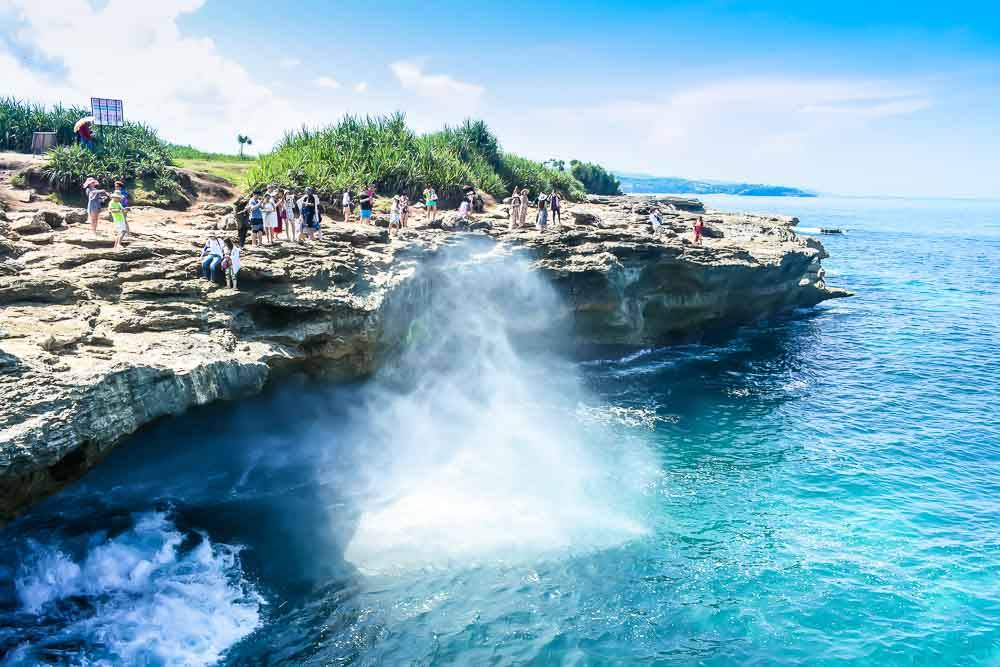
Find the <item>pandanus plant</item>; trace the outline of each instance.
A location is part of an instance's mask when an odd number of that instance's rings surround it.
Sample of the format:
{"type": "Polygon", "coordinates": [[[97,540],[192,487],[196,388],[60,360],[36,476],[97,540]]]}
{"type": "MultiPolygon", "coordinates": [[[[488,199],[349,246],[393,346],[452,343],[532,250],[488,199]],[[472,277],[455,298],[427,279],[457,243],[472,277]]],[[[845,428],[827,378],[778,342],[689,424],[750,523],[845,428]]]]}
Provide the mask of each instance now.
{"type": "Polygon", "coordinates": [[[503,152],[497,139],[482,121],[471,121],[430,134],[419,135],[406,126],[404,114],[396,113],[388,116],[362,117],[348,116],[335,125],[322,129],[305,128],[287,133],[274,151],[260,157],[247,176],[251,188],[262,187],[275,183],[295,189],[310,185],[328,196],[348,190],[355,192],[372,183],[381,194],[405,194],[417,200],[425,187],[434,187],[443,205],[455,205],[462,198],[464,186],[470,184],[496,197],[505,196],[514,185],[528,187],[534,192],[559,190],[570,199],[583,198],[583,187],[567,172],[559,172],[527,159],[503,152]]]}

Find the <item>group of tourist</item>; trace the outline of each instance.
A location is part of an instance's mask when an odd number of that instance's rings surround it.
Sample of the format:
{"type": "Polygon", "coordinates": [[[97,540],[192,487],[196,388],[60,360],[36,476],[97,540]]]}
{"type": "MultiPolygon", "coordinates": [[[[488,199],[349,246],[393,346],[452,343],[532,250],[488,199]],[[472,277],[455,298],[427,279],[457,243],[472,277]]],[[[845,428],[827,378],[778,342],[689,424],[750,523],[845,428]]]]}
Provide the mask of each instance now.
{"type": "MultiPolygon", "coordinates": [[[[659,208],[654,208],[649,215],[649,222],[655,236],[659,236],[663,223],[662,213],[659,208]]],[[[702,245],[702,240],[704,228],[704,221],[702,216],[697,216],[693,222],[692,228],[693,236],[693,242],[698,245],[702,245]]],[[[667,206],[671,210],[676,210],[676,208],[672,203],[667,206]]]]}
{"type": "Polygon", "coordinates": [[[233,243],[231,239],[222,239],[216,236],[211,236],[203,247],[199,258],[200,266],[200,275],[213,282],[217,282],[219,269],[223,270],[227,287],[235,290],[238,289],[238,274],[240,267],[241,246],[233,243]]]}
{"type": "MultiPolygon", "coordinates": [[[[249,235],[252,246],[273,245],[282,241],[297,242],[320,239],[323,208],[319,197],[314,188],[308,187],[298,195],[289,190],[271,189],[254,192],[241,212],[236,240],[211,236],[202,249],[199,260],[201,276],[216,282],[220,269],[224,274],[226,285],[237,290],[241,254],[249,235]]],[[[88,178],[83,184],[89,221],[93,232],[98,235],[99,212],[106,202],[111,219],[115,226],[115,249],[121,249],[123,240],[130,232],[128,223],[129,197],[123,181],[116,179],[114,192],[109,193],[101,188],[96,178],[88,178]]],[[[536,206],[535,227],[540,230],[547,229],[550,213],[553,226],[561,227],[561,195],[556,191],[542,193],[532,202],[528,188],[515,188],[509,200],[509,229],[526,226],[529,207],[533,202],[536,206]]],[[[406,194],[392,197],[389,213],[389,233],[397,235],[408,226],[412,205],[406,194]]],[[[374,186],[370,185],[358,193],[359,222],[372,225],[376,194],[374,186]]],[[[458,219],[468,221],[471,212],[483,210],[483,201],[473,186],[467,186],[458,210],[458,219]]],[[[426,222],[435,222],[438,211],[438,195],[432,186],[422,192],[426,222]]],[[[356,203],[350,191],[344,191],[341,201],[345,223],[349,223],[356,203]]],[[[648,218],[655,235],[659,235],[663,222],[662,211],[653,208],[648,218]]],[[[698,215],[693,224],[694,243],[701,245],[705,221],[698,215]]]]}
{"type": "MultiPolygon", "coordinates": [[[[551,212],[553,225],[561,228],[561,197],[557,191],[553,190],[550,194],[540,193],[536,201],[537,207],[535,218],[535,225],[537,229],[542,230],[547,229],[549,212],[551,212]]],[[[526,225],[527,216],[530,203],[530,191],[526,188],[519,190],[515,188],[510,198],[509,217],[509,228],[513,228],[526,225]]]]}
{"type": "Polygon", "coordinates": [[[245,222],[241,219],[238,229],[238,243],[241,248],[245,245],[248,232],[253,246],[272,245],[282,240],[282,234],[287,241],[302,241],[306,239],[314,240],[320,237],[321,231],[322,209],[319,197],[312,187],[308,187],[298,197],[290,191],[276,190],[254,192],[241,212],[247,216],[245,222]]]}
{"type": "Polygon", "coordinates": [[[99,181],[92,177],[88,177],[83,184],[88,218],[92,231],[95,235],[99,234],[98,224],[100,212],[105,202],[107,202],[110,218],[115,226],[115,237],[114,250],[122,249],[122,242],[130,231],[128,224],[129,195],[122,180],[115,180],[114,185],[114,191],[110,193],[100,187],[99,181]]]}

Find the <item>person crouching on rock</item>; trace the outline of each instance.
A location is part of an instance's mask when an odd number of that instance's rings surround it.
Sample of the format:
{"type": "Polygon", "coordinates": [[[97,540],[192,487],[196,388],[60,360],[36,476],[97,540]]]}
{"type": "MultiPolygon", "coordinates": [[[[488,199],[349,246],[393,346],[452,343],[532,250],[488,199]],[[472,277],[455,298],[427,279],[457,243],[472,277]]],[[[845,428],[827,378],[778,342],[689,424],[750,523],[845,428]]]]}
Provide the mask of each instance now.
{"type": "Polygon", "coordinates": [[[234,244],[231,239],[226,239],[224,243],[224,255],[221,266],[224,272],[227,287],[237,290],[237,277],[240,267],[240,250],[239,246],[234,244]]]}
{"type": "Polygon", "coordinates": [[[704,226],[704,222],[702,216],[698,216],[695,221],[693,225],[693,229],[694,243],[698,244],[702,244],[702,237],[704,226]]]}
{"type": "Polygon", "coordinates": [[[117,191],[111,195],[111,200],[109,204],[109,211],[112,221],[115,226],[115,240],[114,249],[119,251],[122,247],[122,241],[127,233],[127,229],[125,213],[122,203],[122,195],[117,191]]]}
{"type": "Polygon", "coordinates": [[[217,282],[217,275],[218,269],[225,255],[225,248],[223,242],[217,237],[210,237],[203,247],[200,258],[200,268],[199,275],[208,279],[213,282],[217,282]]]}
{"type": "Polygon", "coordinates": [[[659,209],[653,209],[649,216],[649,221],[651,225],[654,236],[658,236],[662,226],[662,216],[659,209]]]}

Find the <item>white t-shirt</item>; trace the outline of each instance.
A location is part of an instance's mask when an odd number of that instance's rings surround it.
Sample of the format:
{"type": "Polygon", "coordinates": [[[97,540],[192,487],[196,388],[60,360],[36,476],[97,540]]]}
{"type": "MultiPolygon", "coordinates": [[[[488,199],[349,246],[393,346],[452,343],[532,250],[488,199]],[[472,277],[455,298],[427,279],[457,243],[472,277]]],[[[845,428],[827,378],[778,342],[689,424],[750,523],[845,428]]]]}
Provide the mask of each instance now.
{"type": "Polygon", "coordinates": [[[343,195],[342,204],[345,208],[346,207],[352,204],[351,199],[350,193],[346,192],[343,195]]]}

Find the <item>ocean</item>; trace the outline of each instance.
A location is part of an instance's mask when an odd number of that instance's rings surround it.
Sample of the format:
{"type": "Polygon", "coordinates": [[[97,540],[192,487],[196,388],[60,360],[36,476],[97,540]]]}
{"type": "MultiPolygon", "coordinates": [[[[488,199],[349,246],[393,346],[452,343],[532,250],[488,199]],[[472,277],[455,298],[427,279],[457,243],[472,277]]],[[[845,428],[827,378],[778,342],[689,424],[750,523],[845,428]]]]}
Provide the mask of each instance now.
{"type": "Polygon", "coordinates": [[[428,315],[428,331],[392,370],[364,383],[332,387],[295,378],[249,401],[206,407],[144,428],[77,484],[39,504],[0,532],[0,664],[297,665],[360,664],[1000,665],[1000,201],[820,197],[808,199],[708,196],[714,208],[798,215],[803,234],[834,226],[846,233],[824,237],[828,282],[856,295],[714,335],[697,344],[565,358],[522,340],[554,303],[555,293],[523,267],[472,276],[458,292],[442,294],[428,315]]]}

